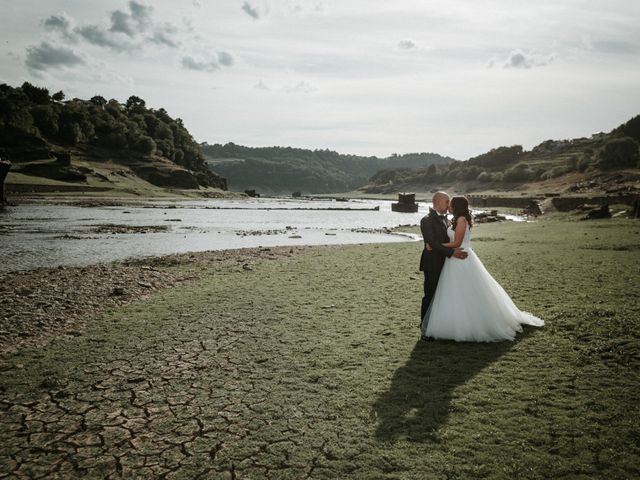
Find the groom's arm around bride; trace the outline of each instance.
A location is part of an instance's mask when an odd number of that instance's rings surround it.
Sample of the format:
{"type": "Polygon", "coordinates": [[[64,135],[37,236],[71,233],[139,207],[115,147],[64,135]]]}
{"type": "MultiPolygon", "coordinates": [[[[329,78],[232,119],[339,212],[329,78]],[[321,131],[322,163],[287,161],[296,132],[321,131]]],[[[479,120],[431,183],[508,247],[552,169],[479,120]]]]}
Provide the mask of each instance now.
{"type": "Polygon", "coordinates": [[[422,300],[421,311],[421,321],[423,320],[437,287],[438,280],[446,258],[453,256],[462,259],[466,258],[467,253],[462,250],[443,246],[443,244],[450,241],[447,231],[447,221],[445,216],[448,203],[448,196],[444,195],[440,198],[436,195],[434,198],[434,204],[442,213],[430,208],[429,214],[422,218],[420,225],[424,243],[424,247],[421,254],[420,265],[420,270],[424,272],[424,296],[422,300]]]}

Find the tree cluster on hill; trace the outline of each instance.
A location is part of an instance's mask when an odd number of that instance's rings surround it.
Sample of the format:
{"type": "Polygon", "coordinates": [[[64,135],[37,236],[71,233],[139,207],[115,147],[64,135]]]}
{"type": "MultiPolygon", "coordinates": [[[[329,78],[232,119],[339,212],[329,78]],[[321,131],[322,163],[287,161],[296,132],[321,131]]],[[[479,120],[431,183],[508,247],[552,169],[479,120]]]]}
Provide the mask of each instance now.
{"type": "Polygon", "coordinates": [[[636,116],[608,134],[599,134],[592,137],[568,140],[546,140],[529,151],[524,151],[520,145],[498,147],[465,161],[457,161],[444,165],[437,165],[416,170],[402,169],[383,169],[372,176],[369,180],[370,186],[395,185],[431,186],[464,182],[474,182],[479,185],[486,184],[520,184],[529,182],[546,180],[564,175],[571,172],[599,171],[640,168],[640,116],[636,116]]]}
{"type": "Polygon", "coordinates": [[[47,89],[25,82],[22,86],[14,88],[6,84],[0,85],[0,147],[22,147],[31,143],[38,144],[37,139],[43,139],[52,144],[71,146],[86,144],[114,150],[132,152],[142,155],[155,155],[163,157],[187,169],[199,172],[209,172],[198,144],[188,132],[180,118],[171,118],[164,108],[156,109],[148,108],[144,100],[133,95],[123,104],[114,99],[109,100],[97,95],[88,100],[77,99],[65,100],[65,95],[62,91],[52,94],[47,89]]]}

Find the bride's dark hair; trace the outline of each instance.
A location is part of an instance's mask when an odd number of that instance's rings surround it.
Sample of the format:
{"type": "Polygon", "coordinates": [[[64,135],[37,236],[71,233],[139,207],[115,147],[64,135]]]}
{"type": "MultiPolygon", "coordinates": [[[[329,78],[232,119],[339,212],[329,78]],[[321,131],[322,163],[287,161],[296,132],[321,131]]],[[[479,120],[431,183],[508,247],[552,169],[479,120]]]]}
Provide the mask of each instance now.
{"type": "Polygon", "coordinates": [[[457,220],[459,217],[463,217],[466,219],[469,226],[471,229],[473,222],[470,209],[469,208],[469,204],[467,198],[463,196],[456,196],[452,198],[450,203],[453,211],[453,216],[454,218],[452,224],[453,229],[455,229],[457,224],[457,220]]]}

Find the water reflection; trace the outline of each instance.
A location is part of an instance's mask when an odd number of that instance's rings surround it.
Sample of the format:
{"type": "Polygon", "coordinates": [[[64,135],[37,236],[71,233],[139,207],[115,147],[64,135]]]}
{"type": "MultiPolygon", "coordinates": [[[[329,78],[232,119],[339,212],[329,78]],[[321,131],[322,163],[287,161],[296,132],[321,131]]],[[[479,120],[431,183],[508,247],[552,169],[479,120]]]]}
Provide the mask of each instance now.
{"type": "Polygon", "coordinates": [[[407,224],[417,225],[421,217],[427,213],[429,204],[420,202],[418,213],[399,213],[391,211],[391,201],[377,200],[351,200],[342,203],[329,199],[312,200],[265,198],[255,199],[167,201],[157,200],[134,206],[83,207],[64,205],[23,205],[7,208],[0,217],[0,272],[59,266],[84,265],[133,257],[140,257],[194,251],[229,249],[261,246],[339,244],[414,241],[417,237],[385,233],[384,229],[407,224]],[[345,207],[351,210],[334,210],[345,207]]]}

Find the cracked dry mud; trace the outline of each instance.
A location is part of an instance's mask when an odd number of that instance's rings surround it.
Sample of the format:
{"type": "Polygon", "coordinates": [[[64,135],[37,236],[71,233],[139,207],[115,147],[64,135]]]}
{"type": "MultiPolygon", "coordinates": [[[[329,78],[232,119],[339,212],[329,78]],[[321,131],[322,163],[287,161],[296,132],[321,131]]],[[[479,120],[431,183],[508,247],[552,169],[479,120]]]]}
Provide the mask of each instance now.
{"type": "MultiPolygon", "coordinates": [[[[629,223],[617,222],[607,229],[579,223],[572,234],[562,222],[539,225],[478,225],[477,253],[522,308],[539,314],[548,322],[544,329],[527,329],[515,342],[495,344],[417,343],[421,278],[416,274],[417,244],[396,244],[307,249],[289,257],[255,258],[249,271],[235,260],[224,264],[204,261],[198,277],[123,305],[118,305],[89,320],[79,336],[60,338],[40,347],[23,348],[0,356],[0,478],[334,479],[517,478],[633,478],[639,474],[638,465],[638,299],[620,287],[634,275],[638,251],[589,250],[594,232],[611,244],[628,242],[629,223]],[[596,307],[582,295],[599,290],[602,281],[613,287],[596,307]],[[574,248],[583,248],[584,264],[567,263],[574,248]],[[552,272],[560,264],[563,289],[552,272]],[[594,276],[592,260],[602,260],[594,276]],[[509,245],[503,238],[519,238],[509,245]]],[[[177,267],[176,275],[198,270],[197,262],[177,267]]]]}

